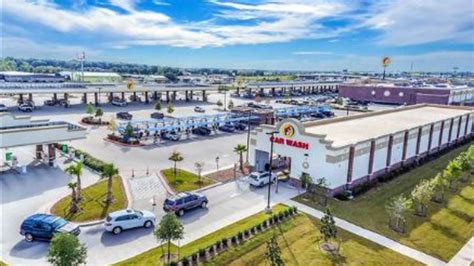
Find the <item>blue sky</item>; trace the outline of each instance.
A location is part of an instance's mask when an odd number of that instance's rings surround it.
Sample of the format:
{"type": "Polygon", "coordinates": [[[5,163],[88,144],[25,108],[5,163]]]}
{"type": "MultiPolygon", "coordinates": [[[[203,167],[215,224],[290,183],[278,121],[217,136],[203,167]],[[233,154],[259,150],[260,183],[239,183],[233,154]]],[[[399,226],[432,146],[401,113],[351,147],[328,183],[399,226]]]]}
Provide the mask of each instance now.
{"type": "Polygon", "coordinates": [[[462,70],[474,71],[474,0],[437,1],[433,0],[378,0],[326,1],[320,0],[78,0],[2,0],[2,56],[67,59],[71,59],[84,50],[89,61],[103,60],[186,67],[214,67],[248,69],[294,70],[358,70],[379,71],[381,67],[381,58],[388,55],[393,59],[389,69],[393,71],[410,70],[445,71],[457,66],[462,70]]]}

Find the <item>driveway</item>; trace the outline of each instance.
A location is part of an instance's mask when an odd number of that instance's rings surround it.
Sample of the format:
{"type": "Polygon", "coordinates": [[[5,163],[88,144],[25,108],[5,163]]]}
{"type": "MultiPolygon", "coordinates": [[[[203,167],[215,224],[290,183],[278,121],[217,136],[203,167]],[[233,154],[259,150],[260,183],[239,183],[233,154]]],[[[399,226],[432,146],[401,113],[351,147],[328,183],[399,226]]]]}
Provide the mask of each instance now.
{"type": "MultiPolygon", "coordinates": [[[[19,157],[22,164],[28,164],[28,173],[24,174],[10,173],[2,173],[0,176],[0,212],[1,216],[0,229],[0,242],[1,258],[12,265],[21,265],[44,264],[46,260],[45,257],[49,243],[43,242],[27,243],[18,232],[22,221],[28,216],[35,213],[44,213],[51,203],[70,193],[67,184],[71,181],[71,177],[66,174],[59,168],[53,168],[31,160],[31,155],[27,148],[10,149],[19,157]]],[[[82,179],[83,185],[86,186],[93,183],[97,180],[96,176],[86,170],[82,179]]]]}

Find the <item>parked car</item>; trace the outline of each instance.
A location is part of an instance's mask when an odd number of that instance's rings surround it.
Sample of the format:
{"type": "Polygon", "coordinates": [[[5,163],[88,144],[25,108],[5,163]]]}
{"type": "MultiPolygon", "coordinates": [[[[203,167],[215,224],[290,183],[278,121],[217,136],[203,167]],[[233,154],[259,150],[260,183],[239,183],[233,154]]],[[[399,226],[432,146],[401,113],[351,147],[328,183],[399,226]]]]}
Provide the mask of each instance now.
{"type": "Polygon", "coordinates": [[[211,134],[211,130],[209,128],[202,126],[200,127],[194,128],[192,131],[193,134],[201,135],[203,136],[207,136],[211,134]]]}
{"type": "Polygon", "coordinates": [[[153,112],[150,116],[151,118],[156,119],[162,119],[164,118],[164,114],[160,112],[153,112]]]}
{"type": "Polygon", "coordinates": [[[268,184],[269,182],[273,182],[276,181],[276,174],[272,173],[272,176],[271,181],[270,181],[269,176],[270,176],[269,172],[252,172],[248,177],[249,184],[256,187],[262,187],[268,184]]]}
{"type": "Polygon", "coordinates": [[[125,100],[114,98],[112,101],[112,105],[117,106],[118,106],[122,107],[127,106],[127,102],[125,100]]]}
{"type": "Polygon", "coordinates": [[[24,112],[32,112],[34,108],[34,106],[32,104],[28,103],[23,103],[18,105],[18,109],[24,112]]]}
{"type": "Polygon", "coordinates": [[[236,130],[234,126],[230,124],[225,124],[218,127],[218,129],[222,131],[232,133],[236,131],[234,130],[236,130]]]}
{"type": "Polygon", "coordinates": [[[121,233],[124,229],[125,230],[142,227],[149,228],[155,225],[156,221],[156,217],[154,213],[144,210],[140,211],[136,210],[127,209],[113,212],[108,215],[105,220],[104,226],[106,231],[111,232],[116,235],[121,233]]]}
{"type": "Polygon", "coordinates": [[[76,235],[80,235],[80,229],[78,225],[70,222],[60,217],[48,214],[34,214],[25,219],[22,223],[20,229],[20,234],[24,236],[26,241],[30,242],[36,239],[43,239],[48,240],[52,238],[55,233],[70,233],[76,235]]]}
{"type": "Polygon", "coordinates": [[[167,140],[175,141],[179,141],[180,139],[180,135],[173,131],[169,132],[165,132],[161,134],[161,138],[167,140]]]}
{"type": "Polygon", "coordinates": [[[240,122],[236,122],[232,125],[238,130],[245,130],[247,129],[247,125],[246,125],[243,123],[240,122]]]}
{"type": "Polygon", "coordinates": [[[166,212],[175,212],[179,216],[184,215],[185,211],[193,209],[198,207],[205,208],[207,207],[208,201],[207,197],[203,194],[192,192],[182,192],[175,195],[170,196],[166,199],[164,203],[163,208],[166,212]]]}
{"type": "Polygon", "coordinates": [[[44,103],[45,106],[54,106],[58,104],[59,103],[58,100],[52,99],[48,99],[50,100],[45,100],[44,103]]]}
{"type": "Polygon", "coordinates": [[[133,115],[127,112],[118,112],[117,114],[116,112],[116,117],[119,119],[127,120],[131,120],[133,116],[131,116],[133,115]]]}
{"type": "Polygon", "coordinates": [[[0,112],[7,112],[8,110],[8,109],[5,104],[0,104],[0,112]]]}
{"type": "Polygon", "coordinates": [[[203,113],[206,111],[201,107],[197,106],[193,108],[195,109],[193,110],[196,112],[203,113]]]}

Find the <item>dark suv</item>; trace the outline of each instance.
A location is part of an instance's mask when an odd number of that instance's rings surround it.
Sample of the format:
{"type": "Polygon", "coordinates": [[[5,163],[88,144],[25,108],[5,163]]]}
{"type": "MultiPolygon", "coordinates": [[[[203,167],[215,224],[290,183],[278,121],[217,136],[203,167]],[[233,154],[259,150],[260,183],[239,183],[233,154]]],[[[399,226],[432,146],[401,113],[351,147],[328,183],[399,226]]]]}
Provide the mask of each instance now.
{"type": "Polygon", "coordinates": [[[52,238],[54,234],[59,232],[64,233],[70,233],[76,235],[80,235],[80,229],[77,224],[71,223],[62,218],[53,215],[43,214],[34,214],[23,221],[20,230],[20,234],[24,236],[26,241],[30,242],[36,239],[45,239],[47,240],[52,238]]]}
{"type": "Polygon", "coordinates": [[[127,120],[131,120],[133,116],[130,113],[126,112],[118,112],[116,115],[116,116],[118,119],[127,120]]]}
{"type": "Polygon", "coordinates": [[[195,134],[205,136],[209,135],[211,134],[211,130],[209,128],[205,127],[198,127],[194,129],[193,128],[192,133],[195,134]]]}
{"type": "Polygon", "coordinates": [[[193,209],[199,207],[206,208],[208,201],[206,196],[198,193],[190,192],[182,192],[175,195],[169,197],[165,200],[163,208],[167,212],[171,211],[176,213],[176,215],[180,216],[184,215],[185,211],[193,209]]]}

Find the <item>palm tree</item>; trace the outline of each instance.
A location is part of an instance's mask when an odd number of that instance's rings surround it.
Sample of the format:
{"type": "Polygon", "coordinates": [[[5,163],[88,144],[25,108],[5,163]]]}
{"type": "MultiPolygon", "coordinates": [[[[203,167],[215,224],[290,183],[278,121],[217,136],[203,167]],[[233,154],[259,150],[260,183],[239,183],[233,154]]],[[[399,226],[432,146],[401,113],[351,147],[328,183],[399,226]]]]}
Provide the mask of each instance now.
{"type": "Polygon", "coordinates": [[[107,177],[108,179],[107,192],[106,203],[110,204],[111,203],[113,202],[112,186],[113,178],[113,177],[119,173],[119,171],[112,162],[111,164],[106,164],[103,166],[102,175],[103,177],[107,177]]]}
{"type": "Polygon", "coordinates": [[[239,144],[235,147],[234,148],[234,153],[235,151],[238,155],[239,154],[240,169],[243,174],[244,172],[243,155],[243,153],[247,151],[247,149],[246,145],[240,144],[239,144]]]}
{"type": "Polygon", "coordinates": [[[177,170],[177,162],[184,160],[184,159],[181,153],[177,151],[173,151],[169,159],[170,160],[174,162],[174,178],[176,182],[177,170]]]}
{"type": "Polygon", "coordinates": [[[78,201],[82,199],[81,192],[81,176],[83,173],[83,164],[82,162],[78,162],[69,166],[65,169],[65,172],[72,176],[76,176],[77,178],[77,189],[76,187],[77,192],[77,196],[76,200],[78,201]]]}
{"type": "Polygon", "coordinates": [[[201,186],[201,174],[204,166],[204,162],[195,162],[194,167],[195,165],[195,168],[198,173],[199,180],[198,183],[199,181],[199,186],[201,186]]]}
{"type": "Polygon", "coordinates": [[[70,208],[69,212],[71,213],[75,213],[78,211],[77,200],[78,202],[77,197],[76,191],[77,183],[75,182],[72,182],[68,183],[68,186],[71,190],[71,199],[70,208]]]}

